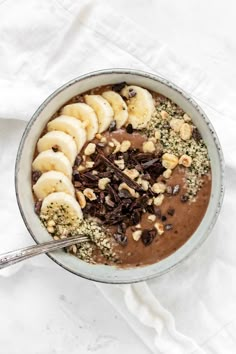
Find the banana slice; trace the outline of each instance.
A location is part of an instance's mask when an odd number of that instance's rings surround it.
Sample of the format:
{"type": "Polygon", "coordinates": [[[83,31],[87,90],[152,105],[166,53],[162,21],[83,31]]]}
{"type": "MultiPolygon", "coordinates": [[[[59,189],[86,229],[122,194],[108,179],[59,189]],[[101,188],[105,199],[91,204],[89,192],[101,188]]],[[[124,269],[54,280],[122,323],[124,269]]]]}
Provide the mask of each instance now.
{"type": "Polygon", "coordinates": [[[47,127],[48,131],[54,131],[54,130],[58,131],[62,131],[72,136],[72,137],[75,141],[77,146],[77,152],[78,154],[81,150],[86,141],[86,133],[85,129],[82,124],[79,120],[73,117],[62,115],[47,123],[47,127]]]}
{"type": "Polygon", "coordinates": [[[78,203],[75,198],[68,194],[63,192],[56,192],[49,195],[43,200],[41,208],[41,215],[47,214],[51,212],[51,210],[55,209],[55,211],[60,208],[60,213],[63,209],[64,211],[65,215],[65,219],[67,216],[70,222],[71,217],[75,216],[76,218],[83,219],[83,214],[81,209],[78,203]]]}
{"type": "Polygon", "coordinates": [[[133,128],[137,129],[141,129],[146,127],[149,120],[150,120],[153,113],[155,109],[154,102],[152,96],[149,91],[140,87],[131,85],[132,86],[127,86],[121,90],[121,95],[126,97],[128,100],[128,114],[129,112],[128,123],[132,124],[133,128]]]}
{"type": "Polygon", "coordinates": [[[98,132],[98,122],[97,117],[93,109],[88,105],[84,103],[76,103],[68,105],[67,105],[63,108],[61,112],[63,115],[72,116],[79,119],[82,122],[84,122],[86,131],[87,133],[87,140],[89,141],[93,139],[98,132]]]}
{"type": "Polygon", "coordinates": [[[98,127],[98,132],[101,133],[108,129],[108,128],[110,124],[113,119],[114,113],[112,108],[108,102],[108,101],[104,99],[101,95],[85,95],[85,100],[87,104],[93,108],[97,116],[99,129],[98,127]]]}
{"type": "Polygon", "coordinates": [[[53,170],[61,172],[66,175],[70,180],[72,176],[72,167],[70,162],[66,156],[61,152],[60,151],[56,152],[52,150],[47,150],[42,152],[35,158],[35,159],[32,164],[32,167],[34,171],[39,171],[43,173],[46,172],[53,170]]]}
{"type": "Polygon", "coordinates": [[[128,117],[128,110],[127,106],[125,102],[119,94],[113,91],[107,91],[102,94],[102,95],[109,103],[111,106],[114,112],[114,119],[116,122],[116,126],[118,129],[122,127],[127,121],[128,117]]]}
{"type": "Polygon", "coordinates": [[[55,192],[64,192],[73,196],[74,196],[74,188],[71,181],[62,172],[56,171],[50,171],[42,174],[33,187],[33,190],[35,194],[38,199],[42,199],[46,197],[48,194],[55,192]]]}
{"type": "Polygon", "coordinates": [[[39,153],[43,152],[43,151],[55,148],[64,153],[65,155],[69,160],[71,164],[72,165],[73,165],[77,154],[77,149],[76,144],[72,137],[69,135],[63,132],[59,131],[52,131],[47,133],[41,138],[40,138],[37,144],[37,149],[39,153]]]}

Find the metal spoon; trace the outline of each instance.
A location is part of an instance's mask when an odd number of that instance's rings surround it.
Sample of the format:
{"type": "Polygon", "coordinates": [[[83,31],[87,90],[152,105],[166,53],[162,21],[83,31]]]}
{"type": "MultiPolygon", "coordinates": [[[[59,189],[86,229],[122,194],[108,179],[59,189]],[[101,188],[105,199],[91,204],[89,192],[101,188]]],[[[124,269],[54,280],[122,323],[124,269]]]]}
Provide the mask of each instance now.
{"type": "Polygon", "coordinates": [[[69,237],[66,239],[59,240],[55,241],[51,241],[23,248],[13,251],[8,252],[0,255],[0,269],[7,267],[27,259],[40,254],[50,252],[61,248],[88,241],[90,240],[89,238],[83,235],[78,235],[73,237],[69,237]]]}

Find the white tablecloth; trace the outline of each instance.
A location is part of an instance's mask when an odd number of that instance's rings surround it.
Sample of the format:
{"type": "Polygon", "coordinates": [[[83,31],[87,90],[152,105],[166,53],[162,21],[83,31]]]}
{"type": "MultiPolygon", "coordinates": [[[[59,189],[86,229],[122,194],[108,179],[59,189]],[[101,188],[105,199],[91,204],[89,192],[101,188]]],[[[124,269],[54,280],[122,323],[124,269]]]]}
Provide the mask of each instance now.
{"type": "MultiPolygon", "coordinates": [[[[18,142],[27,120],[42,100],[58,86],[81,73],[100,68],[113,67],[131,67],[152,71],[167,77],[190,92],[206,111],[216,128],[222,142],[226,159],[226,196],[223,210],[211,237],[197,253],[179,268],[163,277],[145,284],[123,287],[102,285],[98,288],[122,315],[151,352],[172,354],[196,352],[232,354],[236,352],[235,319],[235,277],[234,234],[230,231],[234,228],[236,167],[235,148],[235,83],[233,78],[236,72],[234,61],[236,54],[232,35],[235,31],[233,13],[233,3],[228,4],[218,1],[213,8],[201,1],[191,4],[184,0],[182,5],[166,2],[122,1],[110,4],[120,10],[122,15],[117,16],[115,10],[111,11],[102,3],[99,8],[94,4],[75,3],[69,0],[32,2],[24,0],[16,2],[9,0],[0,2],[0,84],[1,96],[0,117],[19,120],[0,120],[0,155],[1,166],[0,187],[1,197],[0,202],[2,233],[2,251],[18,246],[32,243],[19,216],[14,196],[13,177],[13,166],[18,142]],[[124,18],[127,13],[135,20],[135,24],[124,18]],[[137,22],[141,23],[149,33],[138,27],[137,22]],[[172,327],[175,320],[178,332],[172,327]],[[172,49],[165,45],[160,42],[171,44],[172,49]],[[144,6],[147,12],[144,16],[144,6]]],[[[131,347],[123,327],[114,320],[113,315],[106,316],[113,326],[108,326],[103,314],[112,311],[110,305],[101,300],[92,284],[74,277],[59,268],[44,256],[29,262],[18,272],[7,278],[0,278],[1,288],[0,296],[1,320],[0,343],[4,353],[78,353],[96,350],[103,353],[107,350],[131,347]],[[98,333],[102,325],[107,327],[109,334],[98,333]],[[100,325],[92,327],[91,320],[92,316],[100,325]],[[93,296],[88,296],[92,288],[93,296]],[[105,307],[96,306],[97,302],[105,307]]],[[[134,336],[128,334],[135,352],[145,353],[147,349],[141,345],[135,346],[134,336]]]]}

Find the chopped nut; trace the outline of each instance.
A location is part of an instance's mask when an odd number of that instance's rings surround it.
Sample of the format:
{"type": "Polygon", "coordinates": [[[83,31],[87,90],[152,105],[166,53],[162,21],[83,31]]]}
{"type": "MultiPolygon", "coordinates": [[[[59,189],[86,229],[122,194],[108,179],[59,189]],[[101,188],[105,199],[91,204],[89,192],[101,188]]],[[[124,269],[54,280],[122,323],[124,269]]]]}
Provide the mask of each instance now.
{"type": "Polygon", "coordinates": [[[154,198],[150,198],[147,203],[147,205],[152,205],[154,200],[152,199],[154,198]]]}
{"type": "Polygon", "coordinates": [[[142,180],[141,183],[142,189],[145,191],[147,191],[149,187],[149,182],[146,180],[142,180]]]}
{"type": "Polygon", "coordinates": [[[98,173],[98,171],[96,170],[92,170],[92,172],[90,172],[94,175],[97,175],[98,173]]]}
{"type": "Polygon", "coordinates": [[[106,143],[107,142],[107,138],[103,136],[100,141],[103,143],[106,143]]]}
{"type": "Polygon", "coordinates": [[[186,140],[185,141],[190,139],[192,134],[192,127],[187,123],[185,123],[181,126],[180,131],[180,136],[182,140],[186,140]]]}
{"type": "Polygon", "coordinates": [[[136,241],[138,241],[140,238],[142,234],[142,231],[141,230],[137,230],[133,232],[132,235],[133,239],[136,241]]]}
{"type": "Polygon", "coordinates": [[[161,136],[161,134],[160,130],[156,130],[155,133],[155,138],[158,140],[160,140],[161,136]]]}
{"type": "Polygon", "coordinates": [[[102,190],[105,190],[108,183],[110,183],[111,180],[109,178],[105,177],[100,179],[99,178],[98,184],[98,188],[102,190]]]}
{"type": "Polygon", "coordinates": [[[181,156],[179,160],[179,164],[180,164],[186,167],[190,167],[192,163],[192,158],[189,156],[185,154],[181,156]]]}
{"type": "Polygon", "coordinates": [[[175,168],[177,166],[178,162],[178,157],[177,157],[174,155],[169,153],[165,153],[162,157],[162,165],[167,169],[171,169],[171,170],[175,168]]]}
{"type": "Polygon", "coordinates": [[[79,202],[79,204],[82,209],[86,206],[86,200],[84,194],[80,191],[76,190],[75,192],[77,201],[79,202]]]}
{"type": "Polygon", "coordinates": [[[94,192],[91,188],[85,188],[83,192],[83,193],[87,199],[91,200],[92,201],[97,199],[97,198],[94,192]]]}
{"type": "Polygon", "coordinates": [[[158,194],[160,193],[164,193],[166,189],[166,185],[164,183],[160,182],[153,184],[152,189],[153,192],[158,194]]]}
{"type": "Polygon", "coordinates": [[[49,233],[54,233],[55,229],[53,228],[55,227],[49,226],[48,225],[47,230],[49,233]]]}
{"type": "Polygon", "coordinates": [[[88,156],[88,155],[92,155],[95,151],[96,149],[96,145],[93,143],[89,143],[85,149],[84,152],[84,154],[88,156]]]}
{"type": "Polygon", "coordinates": [[[122,170],[125,168],[124,159],[120,159],[122,160],[115,160],[114,163],[122,170]]]}
{"type": "Polygon", "coordinates": [[[85,166],[81,165],[77,168],[77,171],[81,172],[85,170],[85,166]]]}
{"type": "Polygon", "coordinates": [[[167,179],[170,178],[171,174],[172,174],[172,170],[170,169],[168,169],[163,172],[163,177],[167,179]]]}
{"type": "Polygon", "coordinates": [[[152,214],[148,216],[148,220],[152,221],[153,223],[156,219],[156,216],[153,214],[152,214]]]}
{"type": "Polygon", "coordinates": [[[122,152],[126,152],[131,146],[131,142],[127,140],[123,141],[121,144],[120,151],[122,152]]]}
{"type": "Polygon", "coordinates": [[[164,119],[168,119],[169,118],[169,114],[165,111],[163,109],[160,113],[160,114],[163,120],[164,119]]]}
{"type": "Polygon", "coordinates": [[[94,165],[94,161],[86,161],[85,166],[87,168],[92,168],[94,165]]]}
{"type": "Polygon", "coordinates": [[[154,198],[154,205],[159,206],[161,205],[164,199],[164,194],[160,194],[160,195],[154,198]]]}
{"type": "Polygon", "coordinates": [[[136,198],[140,197],[139,196],[139,193],[134,190],[134,189],[130,187],[125,183],[124,182],[120,184],[118,188],[120,190],[125,189],[123,190],[127,190],[130,194],[132,196],[136,198]]]}
{"type": "Polygon", "coordinates": [[[111,153],[114,154],[120,151],[121,144],[115,139],[112,139],[112,141],[114,144],[115,148],[113,152],[111,153]]]}
{"type": "Polygon", "coordinates": [[[54,236],[53,239],[56,241],[61,239],[57,236],[54,236]]]}
{"type": "Polygon", "coordinates": [[[77,252],[77,247],[78,246],[74,245],[72,247],[72,251],[75,255],[77,252]]]}
{"type": "Polygon", "coordinates": [[[139,172],[135,169],[128,169],[126,168],[123,172],[130,178],[133,180],[139,176],[139,172]]]}
{"type": "Polygon", "coordinates": [[[184,124],[184,120],[182,119],[172,118],[170,122],[170,126],[175,132],[179,132],[181,127],[184,124]]]}
{"type": "Polygon", "coordinates": [[[185,113],[183,117],[185,122],[190,122],[191,120],[191,118],[185,113]]]}
{"type": "Polygon", "coordinates": [[[50,226],[55,226],[55,221],[51,219],[51,221],[50,219],[47,223],[47,226],[52,227],[50,226]]]}
{"type": "Polygon", "coordinates": [[[100,133],[98,133],[94,136],[99,140],[101,140],[102,136],[100,133]]]}
{"type": "Polygon", "coordinates": [[[154,143],[151,141],[147,141],[143,143],[143,152],[145,153],[149,152],[151,153],[155,151],[156,149],[154,143]]]}
{"type": "Polygon", "coordinates": [[[156,228],[158,235],[162,235],[164,232],[164,225],[162,223],[158,223],[158,222],[154,224],[155,229],[156,228]]]}
{"type": "Polygon", "coordinates": [[[136,226],[135,224],[135,228],[140,229],[141,228],[141,224],[137,224],[136,226]]]}
{"type": "Polygon", "coordinates": [[[111,147],[114,147],[115,146],[114,142],[110,142],[107,144],[111,147]]]}

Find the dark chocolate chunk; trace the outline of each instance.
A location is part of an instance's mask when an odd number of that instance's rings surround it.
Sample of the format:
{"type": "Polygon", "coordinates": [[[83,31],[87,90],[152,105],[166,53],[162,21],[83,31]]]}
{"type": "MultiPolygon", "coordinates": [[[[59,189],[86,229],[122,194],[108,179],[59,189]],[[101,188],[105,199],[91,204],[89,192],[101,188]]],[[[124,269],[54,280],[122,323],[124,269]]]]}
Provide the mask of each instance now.
{"type": "Polygon", "coordinates": [[[112,86],[112,90],[116,92],[120,92],[126,85],[126,82],[123,82],[115,84],[112,86]]]}
{"type": "Polygon", "coordinates": [[[175,212],[175,209],[173,208],[169,208],[167,212],[169,214],[167,215],[173,216],[175,212]]]}
{"type": "Polygon", "coordinates": [[[129,134],[132,134],[133,132],[133,128],[132,124],[129,123],[126,128],[126,132],[129,134]]]}
{"type": "Polygon", "coordinates": [[[116,242],[123,246],[126,246],[128,242],[127,236],[123,234],[117,233],[116,232],[113,236],[116,242]]]}
{"type": "Polygon", "coordinates": [[[141,237],[141,239],[144,245],[147,246],[151,244],[153,240],[156,235],[156,230],[154,229],[150,230],[144,229],[146,230],[143,230],[141,237]]]}
{"type": "Polygon", "coordinates": [[[173,189],[172,193],[173,195],[177,195],[179,193],[180,189],[180,185],[178,184],[174,186],[173,189]]]}
{"type": "Polygon", "coordinates": [[[109,132],[115,131],[116,129],[116,122],[114,119],[110,124],[108,130],[109,128],[109,132]]]}
{"type": "Polygon", "coordinates": [[[166,231],[173,229],[173,225],[171,224],[166,224],[165,226],[165,230],[168,230],[166,231]]]}
{"type": "Polygon", "coordinates": [[[105,201],[105,194],[102,190],[99,195],[99,201],[102,205],[105,201]]]}
{"type": "Polygon", "coordinates": [[[164,223],[167,219],[168,218],[164,215],[163,216],[162,214],[161,219],[164,223]]]}
{"type": "Polygon", "coordinates": [[[42,174],[40,171],[33,171],[32,174],[32,179],[33,183],[36,183],[39,178],[42,174]]]}
{"type": "Polygon", "coordinates": [[[41,214],[40,213],[41,208],[42,204],[42,201],[36,201],[34,206],[34,210],[37,215],[41,214]]]}
{"type": "Polygon", "coordinates": [[[189,198],[187,195],[182,195],[180,198],[181,202],[185,203],[186,202],[190,199],[189,198]]]}

